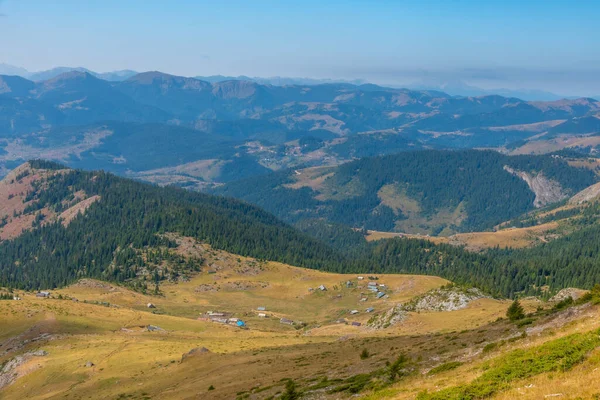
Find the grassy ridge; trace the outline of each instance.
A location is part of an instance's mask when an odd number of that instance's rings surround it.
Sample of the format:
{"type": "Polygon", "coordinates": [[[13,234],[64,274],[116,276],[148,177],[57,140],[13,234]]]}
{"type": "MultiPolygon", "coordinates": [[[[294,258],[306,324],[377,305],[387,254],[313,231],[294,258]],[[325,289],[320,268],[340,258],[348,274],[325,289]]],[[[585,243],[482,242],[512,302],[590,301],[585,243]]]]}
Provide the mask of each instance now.
{"type": "Polygon", "coordinates": [[[455,400],[488,398],[499,392],[509,389],[515,381],[543,373],[555,371],[566,371],[584,360],[589,353],[600,345],[600,329],[588,333],[571,335],[542,345],[531,349],[517,349],[492,361],[484,373],[469,384],[449,388],[433,393],[420,393],[417,400],[455,400]]]}

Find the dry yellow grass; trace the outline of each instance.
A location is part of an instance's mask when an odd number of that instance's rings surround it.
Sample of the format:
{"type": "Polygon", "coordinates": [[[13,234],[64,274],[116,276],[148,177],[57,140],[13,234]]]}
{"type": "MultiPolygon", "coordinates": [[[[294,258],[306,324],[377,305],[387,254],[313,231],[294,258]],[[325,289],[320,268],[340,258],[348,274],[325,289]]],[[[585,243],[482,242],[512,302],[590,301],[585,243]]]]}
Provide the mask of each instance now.
{"type": "Polygon", "coordinates": [[[514,150],[509,154],[513,155],[536,154],[543,154],[567,148],[595,146],[600,144],[600,137],[594,136],[565,136],[547,140],[538,140],[529,142],[522,146],[514,150]]]}
{"type": "Polygon", "coordinates": [[[427,240],[437,244],[445,243],[460,246],[464,246],[471,251],[480,251],[487,248],[499,247],[502,248],[520,248],[529,247],[539,243],[548,241],[547,236],[549,233],[559,227],[559,222],[550,222],[544,224],[522,228],[508,228],[492,232],[480,232],[455,234],[450,236],[437,236],[419,235],[389,232],[368,231],[367,240],[371,241],[398,237],[402,237],[427,240]]]}
{"type": "MultiPolygon", "coordinates": [[[[482,327],[504,314],[509,302],[483,299],[460,311],[412,313],[403,323],[381,330],[370,329],[364,325],[371,315],[364,312],[365,307],[374,307],[379,313],[448,282],[437,277],[398,275],[378,275],[380,283],[385,283],[390,293],[387,299],[376,300],[371,293],[356,286],[366,286],[368,275],[360,282],[355,275],[330,274],[269,262],[265,263],[215,250],[179,237],[181,252],[185,254],[203,254],[214,275],[205,271],[188,281],[162,285],[163,296],[146,296],[118,286],[90,280],[53,292],[53,296],[76,297],[79,301],[37,298],[32,294],[20,294],[24,300],[0,302],[0,340],[14,348],[5,354],[6,347],[0,347],[0,363],[22,352],[39,348],[49,352],[46,357],[35,357],[19,368],[23,376],[1,392],[3,399],[117,398],[120,394],[136,398],[175,399],[194,398],[229,399],[258,385],[265,390],[249,398],[263,399],[282,389],[284,378],[294,378],[304,385],[323,376],[343,378],[380,368],[401,349],[434,362],[440,352],[466,351],[462,346],[442,334],[482,327]],[[196,319],[199,314],[209,310],[228,311],[248,322],[248,330],[196,319]],[[307,328],[298,330],[277,321],[282,316],[311,324],[307,328]],[[181,361],[183,354],[196,347],[207,347],[211,352],[181,361]],[[13,347],[26,339],[32,339],[44,333],[51,334],[50,340],[34,341],[21,348],[13,347]],[[359,327],[334,323],[339,316],[364,323],[359,327]],[[266,307],[272,318],[258,318],[256,310],[260,306],[266,307]],[[358,355],[367,346],[373,357],[361,361],[358,355]],[[325,292],[307,290],[322,284],[329,288],[325,292]],[[148,332],[147,325],[160,326],[164,331],[148,332]],[[361,311],[351,319],[347,312],[353,308],[361,311]],[[156,305],[157,315],[145,306],[150,302],[156,305]],[[206,284],[217,290],[200,291],[206,284]],[[111,306],[96,305],[91,302],[109,302],[111,306]],[[346,280],[352,281],[354,287],[346,288],[346,280]],[[361,303],[362,293],[366,293],[367,301],[361,303]],[[214,385],[215,391],[207,392],[209,385],[214,385]],[[89,360],[95,366],[84,367],[89,360]]],[[[465,343],[472,341],[471,335],[503,335],[505,328],[494,325],[488,333],[465,333],[465,343]]]]}

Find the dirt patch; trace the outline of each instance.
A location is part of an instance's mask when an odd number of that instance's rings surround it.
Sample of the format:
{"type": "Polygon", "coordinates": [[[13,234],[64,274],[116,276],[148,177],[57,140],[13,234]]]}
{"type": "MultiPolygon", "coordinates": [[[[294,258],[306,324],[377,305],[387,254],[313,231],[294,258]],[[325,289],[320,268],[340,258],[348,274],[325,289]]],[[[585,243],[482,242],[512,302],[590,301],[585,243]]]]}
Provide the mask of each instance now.
{"type": "Polygon", "coordinates": [[[100,200],[100,196],[95,195],[90,197],[79,202],[68,209],[62,212],[59,216],[60,219],[62,219],[62,225],[66,226],[76,217],[80,214],[82,214],[95,202],[100,200]]]}
{"type": "Polygon", "coordinates": [[[270,283],[266,282],[256,281],[233,281],[231,282],[227,282],[222,284],[221,286],[223,290],[232,291],[242,291],[247,290],[262,289],[270,287],[270,283]]]}

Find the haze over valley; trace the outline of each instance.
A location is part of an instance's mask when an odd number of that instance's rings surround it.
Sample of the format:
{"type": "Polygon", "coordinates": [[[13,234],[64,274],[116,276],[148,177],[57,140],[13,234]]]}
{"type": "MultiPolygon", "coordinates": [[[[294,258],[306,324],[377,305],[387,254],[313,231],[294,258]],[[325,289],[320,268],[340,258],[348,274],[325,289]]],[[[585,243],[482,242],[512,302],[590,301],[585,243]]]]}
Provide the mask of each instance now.
{"type": "Polygon", "coordinates": [[[0,331],[0,399],[128,399],[345,400],[599,399],[600,373],[600,95],[598,43],[600,6],[593,2],[535,1],[272,2],[88,1],[0,0],[0,331]]]}

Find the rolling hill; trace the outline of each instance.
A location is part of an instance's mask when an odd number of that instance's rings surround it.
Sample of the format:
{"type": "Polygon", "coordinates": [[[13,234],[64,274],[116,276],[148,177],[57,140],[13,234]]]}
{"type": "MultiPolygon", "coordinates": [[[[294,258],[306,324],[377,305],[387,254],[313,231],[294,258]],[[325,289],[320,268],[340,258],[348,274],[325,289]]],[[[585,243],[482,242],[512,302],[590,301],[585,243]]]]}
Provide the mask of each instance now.
{"type": "Polygon", "coordinates": [[[321,218],[355,228],[436,235],[464,231],[485,230],[536,208],[558,203],[595,182],[597,178],[589,169],[573,167],[564,159],[554,156],[507,156],[490,151],[419,151],[357,160],[337,167],[310,168],[284,171],[267,176],[235,182],[215,189],[215,193],[242,199],[257,205],[292,223],[305,219],[321,218]]]}
{"type": "Polygon", "coordinates": [[[598,101],[588,98],[543,102],[529,102],[514,98],[491,95],[476,97],[450,96],[439,91],[398,89],[366,84],[335,83],[275,85],[243,80],[219,80],[211,82],[154,72],[135,74],[123,72],[118,79],[82,69],[58,69],[33,81],[13,76],[0,76],[0,165],[4,170],[11,169],[31,158],[52,159],[73,166],[107,169],[120,174],[130,170],[130,175],[153,182],[201,187],[292,167],[335,165],[358,158],[422,149],[496,148],[517,153],[539,153],[574,147],[588,153],[596,146],[598,101]],[[149,138],[140,142],[154,154],[164,152],[166,162],[159,166],[119,155],[120,148],[111,145],[111,136],[98,138],[93,132],[124,123],[133,124],[128,129],[145,131],[149,138]],[[179,128],[188,141],[163,150],[164,143],[152,139],[179,128]],[[212,139],[219,139],[228,152],[214,151],[214,156],[207,156],[196,148],[213,147],[212,139]],[[58,139],[68,135],[71,146],[60,145],[58,139]],[[242,166],[222,169],[220,165],[242,166]],[[188,163],[195,163],[189,174],[188,163]],[[207,139],[207,146],[197,143],[207,139]]]}

